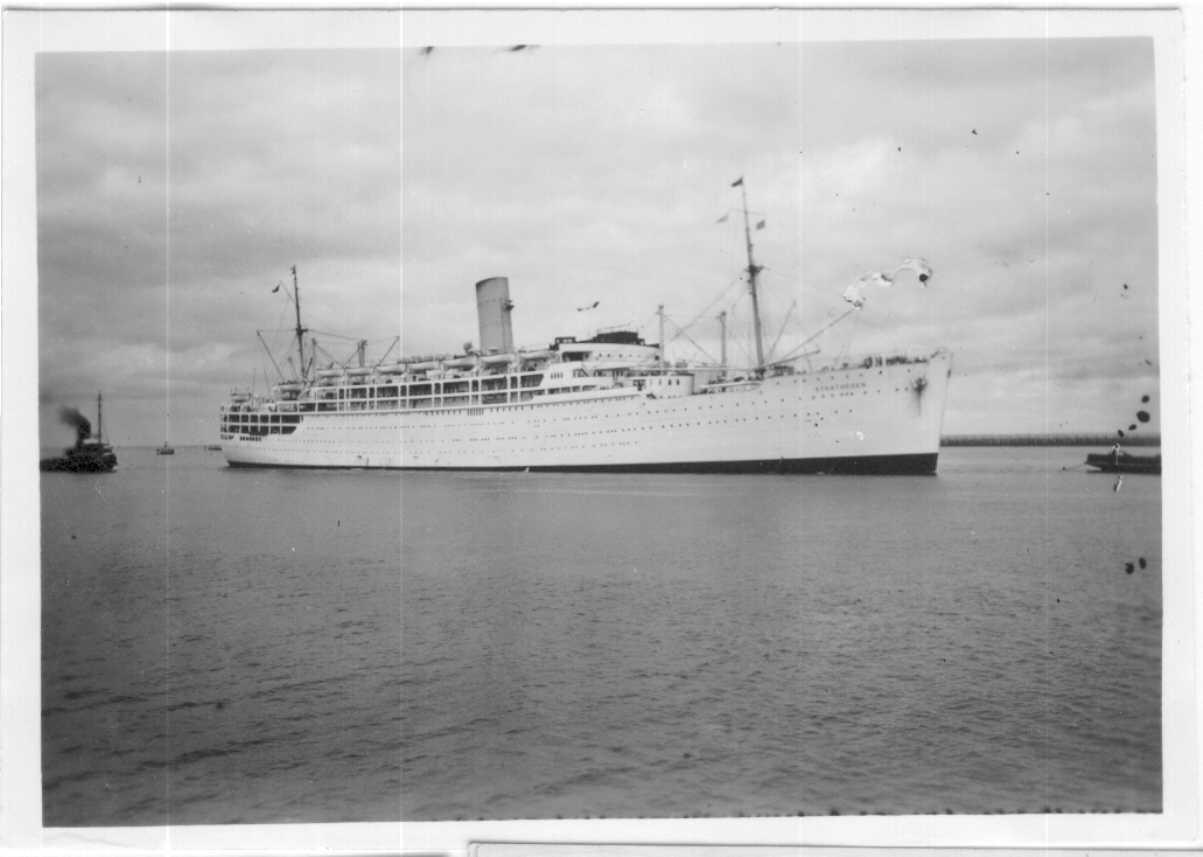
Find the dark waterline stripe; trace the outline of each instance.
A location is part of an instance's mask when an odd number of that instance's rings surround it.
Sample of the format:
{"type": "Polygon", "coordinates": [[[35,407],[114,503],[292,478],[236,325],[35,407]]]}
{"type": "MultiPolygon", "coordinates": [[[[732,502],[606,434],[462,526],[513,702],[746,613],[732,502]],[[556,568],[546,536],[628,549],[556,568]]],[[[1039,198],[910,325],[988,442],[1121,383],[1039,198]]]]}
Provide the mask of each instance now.
{"type": "Polygon", "coordinates": [[[389,470],[484,472],[646,473],[816,474],[839,475],[932,475],[936,473],[938,453],[829,458],[769,459],[726,461],[639,463],[627,464],[508,466],[454,467],[433,466],[365,467],[361,465],[333,465],[265,464],[246,462],[227,462],[233,468],[311,469],[322,470],[372,469],[389,470]]]}

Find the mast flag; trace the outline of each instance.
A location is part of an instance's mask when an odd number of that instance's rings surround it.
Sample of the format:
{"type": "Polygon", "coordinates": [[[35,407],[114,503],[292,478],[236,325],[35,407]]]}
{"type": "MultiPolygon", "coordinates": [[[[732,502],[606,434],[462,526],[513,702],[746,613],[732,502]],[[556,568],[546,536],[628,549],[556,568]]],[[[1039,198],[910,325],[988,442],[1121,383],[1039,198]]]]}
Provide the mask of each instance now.
{"type": "Polygon", "coordinates": [[[904,270],[910,270],[915,273],[921,285],[926,286],[927,281],[933,276],[933,270],[931,266],[925,259],[917,257],[906,258],[896,269],[894,273],[896,274],[904,270]]]}
{"type": "Polygon", "coordinates": [[[863,292],[864,287],[872,286],[883,288],[891,288],[895,283],[895,278],[899,272],[906,270],[914,271],[921,286],[926,287],[928,281],[934,273],[930,264],[922,258],[907,258],[897,267],[892,274],[879,271],[864,273],[843,292],[843,299],[857,308],[863,306],[867,299],[863,292]]]}

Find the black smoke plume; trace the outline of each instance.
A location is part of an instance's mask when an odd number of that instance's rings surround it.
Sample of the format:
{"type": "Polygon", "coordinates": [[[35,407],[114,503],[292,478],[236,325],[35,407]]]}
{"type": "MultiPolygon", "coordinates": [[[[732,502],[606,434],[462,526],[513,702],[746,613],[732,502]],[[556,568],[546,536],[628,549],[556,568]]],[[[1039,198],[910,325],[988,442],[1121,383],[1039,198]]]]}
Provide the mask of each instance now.
{"type": "Polygon", "coordinates": [[[77,433],[77,438],[76,445],[79,446],[91,435],[91,429],[90,422],[81,412],[74,408],[65,406],[60,408],[59,414],[62,422],[75,428],[77,433]]]}

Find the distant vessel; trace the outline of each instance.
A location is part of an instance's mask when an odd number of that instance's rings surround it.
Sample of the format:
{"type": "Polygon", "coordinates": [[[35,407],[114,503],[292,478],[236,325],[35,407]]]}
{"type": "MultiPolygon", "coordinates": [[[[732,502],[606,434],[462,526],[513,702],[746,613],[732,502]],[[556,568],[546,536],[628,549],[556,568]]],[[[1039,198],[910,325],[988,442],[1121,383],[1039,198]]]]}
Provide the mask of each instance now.
{"type": "Polygon", "coordinates": [[[1095,468],[1101,472],[1116,473],[1126,473],[1161,474],[1161,455],[1146,456],[1132,455],[1125,452],[1114,451],[1109,453],[1091,453],[1087,455],[1086,465],[1095,468]]]}
{"type": "Polygon", "coordinates": [[[799,359],[765,360],[757,298],[757,279],[745,191],[743,202],[748,281],[755,335],[755,366],[741,370],[726,365],[725,326],[721,365],[669,364],[664,358],[663,310],[659,344],[646,343],[634,330],[610,330],[581,341],[566,335],[537,350],[514,348],[508,279],[496,276],[476,283],[480,347],[453,354],[418,356],[368,363],[362,342],[355,361],[316,369],[317,341],[307,352],[295,266],[292,270],[297,365],[264,396],[236,389],[220,412],[220,435],[227,462],[233,466],[561,471],[722,472],[925,474],[936,472],[951,357],[945,350],[871,355],[804,371],[793,365],[799,359]]]}
{"type": "Polygon", "coordinates": [[[206,451],[216,451],[220,452],[222,450],[222,446],[219,444],[210,444],[205,446],[206,451]]]}
{"type": "Polygon", "coordinates": [[[166,442],[164,444],[156,449],[156,455],[174,455],[176,450],[166,442]]]}
{"type": "Polygon", "coordinates": [[[60,411],[60,418],[66,423],[75,427],[77,432],[77,439],[74,446],[65,449],[62,456],[42,459],[40,463],[40,470],[50,472],[110,472],[117,466],[117,458],[111,445],[104,442],[102,435],[102,396],[98,392],[97,401],[97,431],[95,439],[91,438],[91,424],[77,409],[64,407],[60,411]]]}

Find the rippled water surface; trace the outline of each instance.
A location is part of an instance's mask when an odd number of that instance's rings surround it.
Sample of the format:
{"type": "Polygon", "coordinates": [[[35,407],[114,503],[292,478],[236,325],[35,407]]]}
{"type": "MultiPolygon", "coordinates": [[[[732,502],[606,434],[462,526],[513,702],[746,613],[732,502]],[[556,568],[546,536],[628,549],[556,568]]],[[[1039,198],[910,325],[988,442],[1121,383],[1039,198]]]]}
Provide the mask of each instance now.
{"type": "Polygon", "coordinates": [[[1085,449],[951,449],[942,452],[939,477],[466,474],[230,470],[218,453],[184,449],[169,459],[145,450],[119,450],[121,469],[108,475],[43,474],[43,791],[47,826],[479,818],[1106,810],[1155,811],[1161,807],[1160,669],[1161,581],[1159,479],[1130,475],[1117,493],[1110,477],[1081,472],[1085,449]]]}

